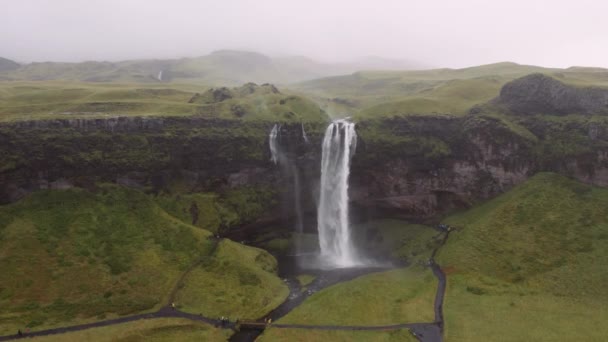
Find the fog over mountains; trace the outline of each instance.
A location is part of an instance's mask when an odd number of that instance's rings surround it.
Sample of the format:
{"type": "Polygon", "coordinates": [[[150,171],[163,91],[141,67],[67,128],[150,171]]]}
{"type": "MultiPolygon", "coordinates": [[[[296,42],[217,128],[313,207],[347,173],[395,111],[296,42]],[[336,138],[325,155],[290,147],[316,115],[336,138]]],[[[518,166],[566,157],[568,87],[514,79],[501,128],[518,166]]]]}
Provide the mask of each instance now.
{"type": "Polygon", "coordinates": [[[350,63],[323,63],[303,56],[283,57],[270,57],[256,52],[229,50],[219,50],[204,56],[192,58],[129,60],[116,62],[98,61],[89,61],[77,63],[49,62],[36,62],[22,65],[4,58],[0,59],[0,80],[62,80],[96,82],[181,82],[220,85],[235,85],[247,82],[284,84],[337,75],[348,74],[361,70],[404,70],[421,69],[429,66],[413,61],[388,59],[377,57],[370,57],[359,59],[350,63]]]}

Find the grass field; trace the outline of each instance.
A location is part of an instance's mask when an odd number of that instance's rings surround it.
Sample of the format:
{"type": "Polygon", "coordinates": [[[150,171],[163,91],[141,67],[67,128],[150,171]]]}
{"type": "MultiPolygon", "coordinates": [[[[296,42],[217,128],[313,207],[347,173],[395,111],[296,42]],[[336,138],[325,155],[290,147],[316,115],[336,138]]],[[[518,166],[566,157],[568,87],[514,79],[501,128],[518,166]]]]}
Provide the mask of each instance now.
{"type": "Polygon", "coordinates": [[[390,331],[334,331],[312,330],[272,328],[266,329],[264,333],[257,341],[262,342],[298,342],[321,341],[344,342],[399,342],[418,341],[407,329],[390,331]]]}
{"type": "Polygon", "coordinates": [[[427,115],[446,114],[458,116],[466,114],[473,106],[484,103],[496,97],[504,84],[514,79],[533,73],[544,73],[556,78],[565,83],[580,86],[608,86],[608,74],[605,69],[577,68],[555,69],[504,62],[461,69],[440,69],[405,71],[363,71],[348,75],[323,78],[291,85],[294,90],[317,101],[327,112],[336,116],[353,116],[358,120],[377,118],[413,115],[427,115]]]}
{"type": "Polygon", "coordinates": [[[450,235],[449,242],[439,251],[438,260],[448,275],[448,288],[444,306],[447,327],[446,336],[448,341],[485,341],[489,340],[512,341],[526,340],[561,341],[602,341],[608,334],[608,330],[602,322],[608,320],[608,291],[605,286],[608,279],[608,270],[605,266],[608,262],[608,190],[585,185],[555,174],[541,173],[507,193],[467,212],[449,217],[446,222],[461,229],[450,235]]]}
{"type": "Polygon", "coordinates": [[[190,342],[199,341],[220,342],[227,341],[232,332],[228,330],[215,328],[205,324],[184,319],[172,318],[161,318],[157,319],[143,320],[138,321],[98,328],[94,328],[76,332],[32,338],[32,341],[49,342],[65,342],[96,341],[100,342],[111,341],[133,342],[138,341],[183,341],[190,342]]]}
{"type": "MultiPolygon", "coordinates": [[[[496,97],[504,84],[514,79],[532,73],[544,73],[565,83],[577,86],[593,86],[608,87],[608,72],[604,69],[583,68],[553,69],[510,63],[498,63],[461,69],[440,69],[409,71],[362,71],[347,75],[322,78],[282,87],[281,92],[277,93],[268,85],[252,87],[248,84],[235,88],[212,88],[212,86],[226,84],[221,75],[211,76],[210,81],[216,78],[218,82],[200,83],[178,78],[168,83],[153,80],[140,83],[138,79],[115,77],[103,82],[83,82],[80,77],[43,76],[39,81],[0,81],[0,121],[48,118],[101,117],[120,115],[146,115],[180,116],[197,115],[206,117],[240,120],[261,120],[287,122],[325,122],[327,118],[353,116],[356,120],[413,115],[434,115],[439,114],[459,116],[467,114],[473,106],[483,104],[496,97]],[[229,98],[219,100],[211,94],[218,90],[229,98]]],[[[44,63],[40,63],[27,72],[44,72],[44,63]]],[[[230,81],[229,84],[241,84],[245,82],[230,81]]],[[[188,69],[188,60],[181,64],[188,69]]],[[[253,75],[255,80],[261,75],[253,75]]]]}
{"type": "Polygon", "coordinates": [[[413,322],[429,322],[434,320],[433,305],[436,287],[436,279],[430,270],[420,267],[411,267],[366,275],[347,282],[337,284],[314,294],[298,307],[277,322],[282,323],[336,325],[383,325],[413,322]]]}
{"type": "Polygon", "coordinates": [[[270,254],[263,250],[245,246],[229,240],[222,240],[218,247],[213,258],[193,270],[185,279],[185,286],[178,291],[175,301],[176,306],[184,311],[212,317],[226,316],[232,319],[258,319],[276,307],[284,301],[289,293],[289,289],[276,274],[277,262],[270,254]]]}
{"type": "Polygon", "coordinates": [[[19,327],[41,328],[92,319],[98,319],[155,309],[162,304],[179,274],[197,259],[204,255],[209,247],[207,239],[209,233],[185,224],[162,211],[143,193],[114,186],[103,186],[95,193],[76,189],[37,192],[14,204],[0,208],[0,282],[0,332],[14,332],[19,327]]]}
{"type": "Polygon", "coordinates": [[[430,227],[422,225],[408,223],[407,221],[392,219],[378,219],[355,225],[353,229],[353,238],[359,249],[369,255],[383,255],[413,264],[426,262],[430,257],[433,251],[438,245],[441,237],[439,232],[430,227]]]}
{"type": "Polygon", "coordinates": [[[79,117],[96,118],[111,117],[119,115],[154,116],[195,116],[240,120],[266,120],[280,122],[305,122],[326,120],[326,116],[314,102],[304,97],[294,95],[288,92],[268,91],[272,86],[259,86],[248,84],[234,88],[220,88],[228,97],[213,98],[212,93],[218,89],[201,86],[175,83],[167,84],[100,83],[56,81],[31,81],[29,82],[0,82],[0,121],[69,118],[79,117]]]}
{"type": "Polygon", "coordinates": [[[13,333],[27,327],[37,330],[112,318],[125,315],[155,310],[168,303],[170,293],[183,273],[192,265],[202,262],[203,281],[198,282],[198,268],[185,282],[185,288],[178,292],[179,305],[199,314],[199,305],[204,305],[202,312],[212,317],[238,314],[244,317],[261,316],[281,302],[287,294],[287,288],[276,275],[276,260],[264,251],[225,240],[215,249],[210,233],[172,216],[158,206],[154,198],[141,192],[111,185],[101,185],[93,192],[81,189],[51,190],[36,192],[16,203],[0,207],[0,290],[0,335],[13,333]],[[226,295],[207,301],[195,295],[200,292],[207,294],[218,289],[227,291],[226,295]]]}

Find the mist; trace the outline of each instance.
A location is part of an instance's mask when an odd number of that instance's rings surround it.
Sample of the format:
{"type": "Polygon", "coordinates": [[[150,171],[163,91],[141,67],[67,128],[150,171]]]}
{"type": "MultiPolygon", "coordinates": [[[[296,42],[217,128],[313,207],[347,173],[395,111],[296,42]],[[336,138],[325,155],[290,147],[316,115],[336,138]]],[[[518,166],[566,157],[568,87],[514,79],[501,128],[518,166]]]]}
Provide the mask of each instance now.
{"type": "Polygon", "coordinates": [[[171,1],[118,0],[93,1],[61,0],[22,0],[6,2],[3,7],[3,19],[0,23],[0,56],[21,62],[44,61],[123,60],[127,59],[191,57],[203,55],[218,49],[233,49],[257,51],[274,57],[300,55],[326,62],[346,62],[369,56],[415,61],[430,67],[460,67],[504,61],[555,67],[566,67],[576,65],[608,67],[608,47],[606,43],[608,2],[585,0],[578,1],[516,0],[499,2],[478,0],[448,1],[405,1],[395,0],[349,1],[345,0],[325,1],[316,0],[298,1],[271,0],[261,1],[228,0],[222,1],[175,0],[171,1]]]}

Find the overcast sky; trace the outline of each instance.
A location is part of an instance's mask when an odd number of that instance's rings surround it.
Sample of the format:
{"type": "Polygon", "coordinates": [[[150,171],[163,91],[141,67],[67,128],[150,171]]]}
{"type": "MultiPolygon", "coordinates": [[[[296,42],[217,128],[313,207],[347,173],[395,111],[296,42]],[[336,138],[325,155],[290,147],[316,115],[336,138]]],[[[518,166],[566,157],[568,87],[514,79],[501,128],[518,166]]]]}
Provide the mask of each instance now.
{"type": "Polygon", "coordinates": [[[351,0],[122,0],[0,0],[2,11],[0,18],[0,56],[24,62],[43,61],[117,60],[141,58],[171,58],[203,55],[218,49],[241,49],[257,51],[273,56],[284,55],[303,55],[324,61],[343,61],[370,56],[415,60],[427,65],[446,67],[459,67],[503,61],[562,67],[580,65],[608,67],[608,0],[376,0],[363,1],[351,0]]]}

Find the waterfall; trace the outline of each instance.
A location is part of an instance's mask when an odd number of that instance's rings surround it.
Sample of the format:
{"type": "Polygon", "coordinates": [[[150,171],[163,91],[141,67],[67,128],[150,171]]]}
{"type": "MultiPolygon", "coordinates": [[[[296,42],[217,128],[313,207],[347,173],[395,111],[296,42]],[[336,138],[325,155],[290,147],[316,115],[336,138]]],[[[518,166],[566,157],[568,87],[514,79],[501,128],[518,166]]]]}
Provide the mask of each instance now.
{"type": "Polygon", "coordinates": [[[300,197],[301,199],[300,176],[296,164],[292,164],[292,176],[294,180],[294,210],[296,214],[296,231],[299,233],[303,233],[303,220],[301,202],[300,197]]]}
{"type": "Polygon", "coordinates": [[[302,136],[306,144],[310,143],[309,142],[309,140],[304,129],[303,123],[301,123],[301,126],[302,136]]]}
{"type": "Polygon", "coordinates": [[[333,265],[341,267],[353,266],[359,263],[351,240],[349,222],[349,212],[348,181],[350,169],[350,160],[355,151],[357,138],[355,130],[355,124],[344,120],[336,120],[330,124],[326,130],[322,147],[320,198],[317,216],[318,222],[319,240],[321,251],[321,257],[333,265]]]}
{"type": "Polygon", "coordinates": [[[269,135],[269,144],[271,155],[271,161],[276,165],[279,161],[279,148],[278,144],[279,134],[281,126],[276,124],[275,124],[272,129],[269,135]]]}
{"type": "Polygon", "coordinates": [[[157,79],[160,81],[162,81],[162,76],[163,72],[161,69],[158,74],[157,79]]]}
{"type": "Polygon", "coordinates": [[[275,124],[271,130],[269,137],[269,146],[271,154],[271,160],[274,164],[278,164],[281,168],[285,175],[289,176],[293,182],[294,190],[294,211],[296,215],[296,230],[299,234],[303,232],[303,219],[301,203],[301,195],[300,176],[296,163],[291,161],[286,152],[280,147],[281,133],[280,135],[281,125],[275,124]]]}

